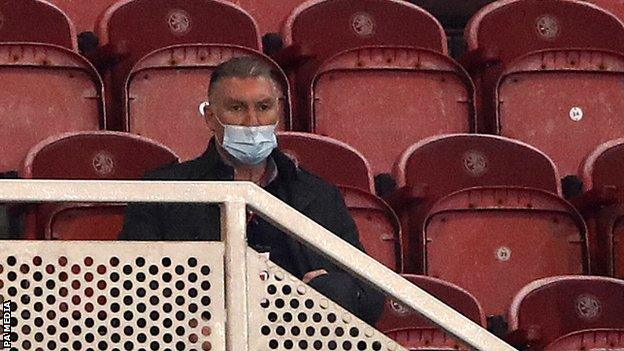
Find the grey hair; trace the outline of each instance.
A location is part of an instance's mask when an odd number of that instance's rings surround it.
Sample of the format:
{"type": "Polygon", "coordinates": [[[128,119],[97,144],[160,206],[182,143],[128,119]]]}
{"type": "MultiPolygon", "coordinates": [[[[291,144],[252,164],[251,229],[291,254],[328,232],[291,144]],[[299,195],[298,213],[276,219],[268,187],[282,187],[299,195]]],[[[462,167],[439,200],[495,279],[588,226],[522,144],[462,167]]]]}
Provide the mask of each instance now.
{"type": "Polygon", "coordinates": [[[279,90],[282,85],[281,82],[281,77],[276,73],[274,68],[268,63],[258,58],[249,56],[245,56],[241,57],[236,57],[222,63],[216,67],[211,76],[208,92],[209,97],[213,94],[218,82],[227,78],[254,78],[263,77],[272,81],[279,90]]]}

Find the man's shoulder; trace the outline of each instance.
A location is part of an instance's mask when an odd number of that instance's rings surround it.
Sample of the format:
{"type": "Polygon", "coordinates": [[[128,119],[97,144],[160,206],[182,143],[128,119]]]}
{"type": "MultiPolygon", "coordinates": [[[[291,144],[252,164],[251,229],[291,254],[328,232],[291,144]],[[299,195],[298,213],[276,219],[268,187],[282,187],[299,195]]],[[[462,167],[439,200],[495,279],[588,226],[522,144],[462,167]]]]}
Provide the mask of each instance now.
{"type": "Polygon", "coordinates": [[[145,173],[143,177],[144,180],[193,180],[199,177],[199,172],[201,168],[199,164],[201,162],[197,159],[195,159],[179,163],[169,164],[145,173]]]}
{"type": "Polygon", "coordinates": [[[298,167],[297,172],[297,182],[301,184],[304,187],[315,193],[316,197],[320,197],[333,196],[338,190],[336,186],[315,174],[308,171],[303,168],[298,167]]]}

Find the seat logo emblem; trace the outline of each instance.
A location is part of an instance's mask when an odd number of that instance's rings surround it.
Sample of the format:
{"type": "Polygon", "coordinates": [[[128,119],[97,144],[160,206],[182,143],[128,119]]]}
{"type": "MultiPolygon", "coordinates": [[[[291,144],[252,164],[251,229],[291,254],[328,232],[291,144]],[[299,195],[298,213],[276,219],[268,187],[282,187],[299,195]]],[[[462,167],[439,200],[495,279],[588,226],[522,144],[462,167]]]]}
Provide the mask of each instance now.
{"type": "Polygon", "coordinates": [[[488,168],[487,161],[487,157],[483,153],[474,150],[470,150],[463,155],[463,163],[464,167],[468,174],[475,177],[479,177],[486,173],[488,168]]]}
{"type": "Polygon", "coordinates": [[[183,35],[189,32],[191,28],[191,22],[190,15],[186,11],[180,10],[174,10],[168,13],[167,20],[168,24],[173,34],[178,35],[183,35]]]}
{"type": "Polygon", "coordinates": [[[584,114],[582,109],[579,107],[575,106],[570,109],[569,115],[570,119],[574,121],[578,121],[582,120],[584,114]]]}
{"type": "Polygon", "coordinates": [[[363,37],[367,37],[373,35],[375,32],[375,23],[373,18],[370,14],[363,12],[358,12],[353,15],[351,19],[351,25],[352,29],[358,36],[363,37]]]}
{"type": "Polygon", "coordinates": [[[501,247],[499,247],[496,251],[496,256],[499,261],[505,262],[510,260],[512,252],[510,248],[503,246],[501,247]]]}
{"type": "Polygon", "coordinates": [[[584,294],[579,296],[576,300],[576,312],[579,317],[585,320],[589,321],[594,320],[601,315],[602,309],[600,301],[594,296],[588,294],[584,294]]]}
{"type": "Polygon", "coordinates": [[[112,155],[104,151],[100,151],[94,156],[92,160],[92,164],[93,168],[97,174],[103,177],[109,175],[113,172],[115,167],[112,155]]]}
{"type": "Polygon", "coordinates": [[[548,15],[543,15],[537,19],[536,24],[536,28],[538,35],[547,40],[552,40],[558,37],[560,33],[560,29],[559,22],[555,17],[548,15]]]}

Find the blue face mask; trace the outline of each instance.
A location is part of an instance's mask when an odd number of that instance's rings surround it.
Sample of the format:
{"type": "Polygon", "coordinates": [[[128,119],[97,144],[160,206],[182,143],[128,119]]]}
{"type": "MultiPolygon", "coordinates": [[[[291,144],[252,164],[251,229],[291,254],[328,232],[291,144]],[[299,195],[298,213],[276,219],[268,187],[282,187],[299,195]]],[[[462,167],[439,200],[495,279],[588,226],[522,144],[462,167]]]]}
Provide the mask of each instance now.
{"type": "Polygon", "coordinates": [[[235,125],[223,125],[224,130],[222,147],[232,156],[242,163],[249,165],[255,165],[259,164],[266,159],[277,146],[277,142],[275,134],[276,125],[256,126],[251,127],[235,125]]]}

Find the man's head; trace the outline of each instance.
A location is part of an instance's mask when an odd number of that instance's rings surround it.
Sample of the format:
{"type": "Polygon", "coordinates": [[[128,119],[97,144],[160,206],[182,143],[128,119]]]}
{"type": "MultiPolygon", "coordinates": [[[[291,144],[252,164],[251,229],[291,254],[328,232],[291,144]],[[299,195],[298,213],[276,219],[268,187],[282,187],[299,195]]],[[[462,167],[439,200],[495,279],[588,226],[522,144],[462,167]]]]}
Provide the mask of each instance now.
{"type": "Polygon", "coordinates": [[[277,79],[272,67],[263,61],[252,57],[239,57],[230,60],[218,66],[212,74],[208,95],[209,103],[202,106],[206,122],[209,127],[214,132],[219,145],[224,145],[224,135],[227,140],[228,134],[248,135],[251,130],[263,129],[266,137],[266,129],[277,124],[283,115],[282,92],[279,80],[277,79]]]}

